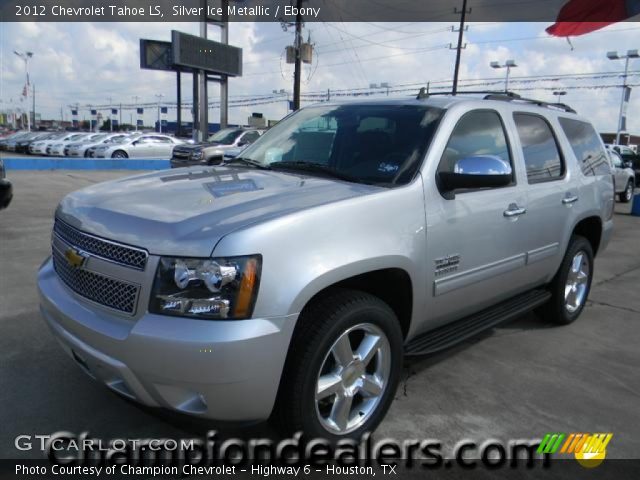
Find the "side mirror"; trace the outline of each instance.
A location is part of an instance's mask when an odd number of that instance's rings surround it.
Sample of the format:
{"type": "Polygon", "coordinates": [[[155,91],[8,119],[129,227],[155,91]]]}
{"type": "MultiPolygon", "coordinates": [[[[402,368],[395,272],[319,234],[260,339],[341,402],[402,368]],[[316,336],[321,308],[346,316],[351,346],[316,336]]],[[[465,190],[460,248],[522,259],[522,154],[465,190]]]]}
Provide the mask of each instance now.
{"type": "Polygon", "coordinates": [[[247,145],[251,142],[244,141],[242,141],[237,144],[237,147],[242,147],[247,145]]]}
{"type": "Polygon", "coordinates": [[[455,164],[453,172],[440,172],[438,175],[441,188],[453,198],[452,192],[458,189],[473,189],[502,187],[510,184],[512,180],[512,171],[511,166],[497,156],[489,155],[479,155],[460,159],[455,164]]]}
{"type": "Polygon", "coordinates": [[[633,162],[629,161],[627,161],[623,162],[624,169],[625,168],[633,168],[633,162]]]}

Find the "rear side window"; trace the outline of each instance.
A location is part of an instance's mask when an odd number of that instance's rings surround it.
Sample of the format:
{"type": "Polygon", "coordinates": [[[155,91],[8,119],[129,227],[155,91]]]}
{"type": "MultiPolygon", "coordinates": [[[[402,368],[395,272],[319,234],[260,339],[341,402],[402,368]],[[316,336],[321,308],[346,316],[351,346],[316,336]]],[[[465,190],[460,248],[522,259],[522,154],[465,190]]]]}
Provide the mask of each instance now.
{"type": "Polygon", "coordinates": [[[569,141],[584,175],[589,176],[610,174],[611,172],[607,157],[599,136],[595,130],[589,123],[573,119],[565,118],[559,118],[559,121],[569,141]]]}
{"type": "Polygon", "coordinates": [[[542,118],[536,115],[516,113],[514,118],[521,144],[529,183],[535,183],[562,178],[564,174],[564,166],[555,137],[548,123],[542,118]]]}
{"type": "Polygon", "coordinates": [[[479,110],[467,113],[461,118],[455,127],[439,164],[438,172],[454,172],[456,163],[462,158],[477,156],[497,156],[513,167],[505,132],[501,119],[497,112],[488,110],[479,110]]]}

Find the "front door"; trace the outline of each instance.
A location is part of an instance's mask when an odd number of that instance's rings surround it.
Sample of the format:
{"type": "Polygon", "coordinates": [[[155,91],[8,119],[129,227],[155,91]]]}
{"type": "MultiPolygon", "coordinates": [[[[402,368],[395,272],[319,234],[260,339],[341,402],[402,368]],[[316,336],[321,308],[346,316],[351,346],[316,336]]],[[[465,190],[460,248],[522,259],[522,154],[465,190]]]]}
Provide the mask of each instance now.
{"type": "Polygon", "coordinates": [[[430,180],[425,187],[427,208],[427,284],[431,290],[428,294],[428,327],[432,328],[475,312],[512,296],[526,285],[525,264],[525,252],[522,246],[527,233],[523,227],[522,217],[526,214],[526,193],[520,182],[502,117],[497,111],[484,109],[465,113],[459,118],[445,147],[435,172],[431,169],[430,180]],[[497,156],[510,165],[514,173],[512,183],[505,187],[476,190],[456,191],[454,198],[445,198],[437,188],[437,172],[453,171],[459,159],[475,156],[497,156]]]}

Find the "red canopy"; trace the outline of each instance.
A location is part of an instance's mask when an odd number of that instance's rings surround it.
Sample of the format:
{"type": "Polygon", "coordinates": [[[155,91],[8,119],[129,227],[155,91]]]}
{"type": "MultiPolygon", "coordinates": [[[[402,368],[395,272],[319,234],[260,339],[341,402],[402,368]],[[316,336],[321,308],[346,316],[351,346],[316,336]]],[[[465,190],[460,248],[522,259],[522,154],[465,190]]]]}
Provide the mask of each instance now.
{"type": "Polygon", "coordinates": [[[582,35],[602,28],[613,23],[619,22],[631,17],[636,13],[640,4],[640,0],[570,0],[562,7],[557,18],[556,23],[545,29],[551,35],[563,37],[582,35]]]}

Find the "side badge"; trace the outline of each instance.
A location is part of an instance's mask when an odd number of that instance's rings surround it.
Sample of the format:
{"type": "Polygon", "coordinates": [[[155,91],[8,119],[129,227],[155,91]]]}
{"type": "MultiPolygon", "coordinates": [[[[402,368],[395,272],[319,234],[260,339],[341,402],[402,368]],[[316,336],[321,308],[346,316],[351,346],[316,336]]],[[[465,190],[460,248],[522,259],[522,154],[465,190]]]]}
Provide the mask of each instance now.
{"type": "Polygon", "coordinates": [[[461,257],[460,254],[452,254],[444,257],[435,259],[435,275],[440,276],[457,271],[458,270],[461,257]]]}

